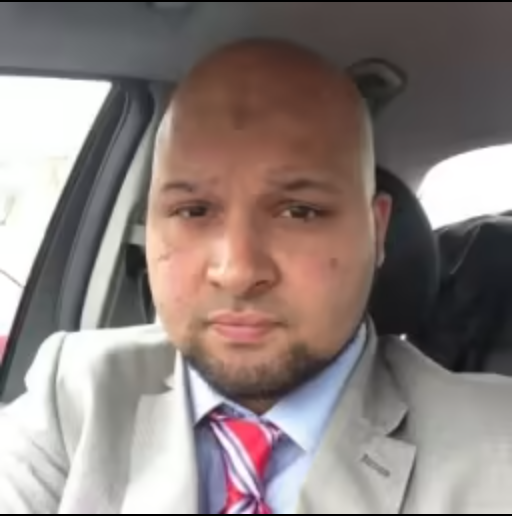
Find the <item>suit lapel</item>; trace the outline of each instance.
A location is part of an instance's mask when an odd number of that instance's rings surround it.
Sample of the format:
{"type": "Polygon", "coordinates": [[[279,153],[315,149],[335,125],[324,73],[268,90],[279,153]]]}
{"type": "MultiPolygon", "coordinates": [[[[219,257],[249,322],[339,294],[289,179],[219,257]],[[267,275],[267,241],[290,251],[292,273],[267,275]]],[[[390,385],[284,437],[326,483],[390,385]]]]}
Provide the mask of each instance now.
{"type": "Polygon", "coordinates": [[[376,513],[398,514],[401,510],[415,459],[415,447],[393,436],[407,415],[407,408],[379,349],[375,335],[372,330],[366,350],[335,411],[301,494],[297,513],[332,514],[376,513]]]}
{"type": "Polygon", "coordinates": [[[188,405],[183,360],[178,356],[175,373],[171,381],[173,386],[158,394],[145,396],[140,401],[136,418],[132,451],[131,477],[127,487],[122,513],[153,514],[157,513],[178,514],[198,514],[198,476],[196,462],[193,428],[188,405]]]}

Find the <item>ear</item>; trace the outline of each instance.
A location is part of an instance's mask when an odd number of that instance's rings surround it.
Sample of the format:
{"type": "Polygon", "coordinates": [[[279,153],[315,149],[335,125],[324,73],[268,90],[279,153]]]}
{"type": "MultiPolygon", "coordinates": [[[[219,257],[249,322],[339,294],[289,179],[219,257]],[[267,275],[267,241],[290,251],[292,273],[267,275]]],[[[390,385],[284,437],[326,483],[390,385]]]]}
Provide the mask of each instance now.
{"type": "Polygon", "coordinates": [[[385,260],[385,246],[387,233],[392,212],[392,198],[389,194],[378,192],[373,199],[373,209],[376,233],[377,265],[380,268],[383,264],[385,260]]]}

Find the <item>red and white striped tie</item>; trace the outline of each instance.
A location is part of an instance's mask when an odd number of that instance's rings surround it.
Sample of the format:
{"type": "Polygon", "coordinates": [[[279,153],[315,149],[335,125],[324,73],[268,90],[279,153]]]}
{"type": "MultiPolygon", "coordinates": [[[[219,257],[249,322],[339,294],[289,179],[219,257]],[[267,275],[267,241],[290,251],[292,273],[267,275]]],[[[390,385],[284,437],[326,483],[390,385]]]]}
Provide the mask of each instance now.
{"type": "Polygon", "coordinates": [[[211,415],[211,427],[222,449],[225,467],[227,496],[225,505],[220,514],[272,514],[272,510],[264,501],[265,491],[264,480],[267,467],[269,463],[273,449],[280,436],[280,431],[270,424],[265,424],[242,419],[233,418],[217,412],[211,415]]]}

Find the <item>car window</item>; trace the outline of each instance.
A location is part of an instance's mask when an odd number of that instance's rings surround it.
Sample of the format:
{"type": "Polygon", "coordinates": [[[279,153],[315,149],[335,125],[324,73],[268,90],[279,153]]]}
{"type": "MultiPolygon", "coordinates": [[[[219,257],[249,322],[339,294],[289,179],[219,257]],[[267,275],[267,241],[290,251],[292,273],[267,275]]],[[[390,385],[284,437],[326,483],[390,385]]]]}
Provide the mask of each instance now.
{"type": "Polygon", "coordinates": [[[77,157],[111,87],[108,82],[31,77],[0,76],[0,361],[3,356],[11,327],[27,280],[49,223],[77,157]]]}
{"type": "Polygon", "coordinates": [[[480,215],[493,214],[512,210],[512,145],[502,145],[473,151],[453,157],[439,164],[428,173],[424,182],[419,191],[419,196],[434,229],[480,215]]]}

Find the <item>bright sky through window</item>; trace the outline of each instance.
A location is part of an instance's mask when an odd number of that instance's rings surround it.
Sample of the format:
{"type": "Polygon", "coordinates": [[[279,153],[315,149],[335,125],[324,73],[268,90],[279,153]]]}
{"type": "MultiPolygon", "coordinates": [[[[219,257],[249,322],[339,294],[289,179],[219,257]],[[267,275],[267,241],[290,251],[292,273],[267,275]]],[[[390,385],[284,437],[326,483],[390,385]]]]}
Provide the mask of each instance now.
{"type": "Polygon", "coordinates": [[[477,150],[448,159],[432,169],[426,178],[420,190],[419,196],[434,228],[461,221],[476,216],[487,214],[493,214],[512,209],[512,145],[504,145],[477,150]]]}

